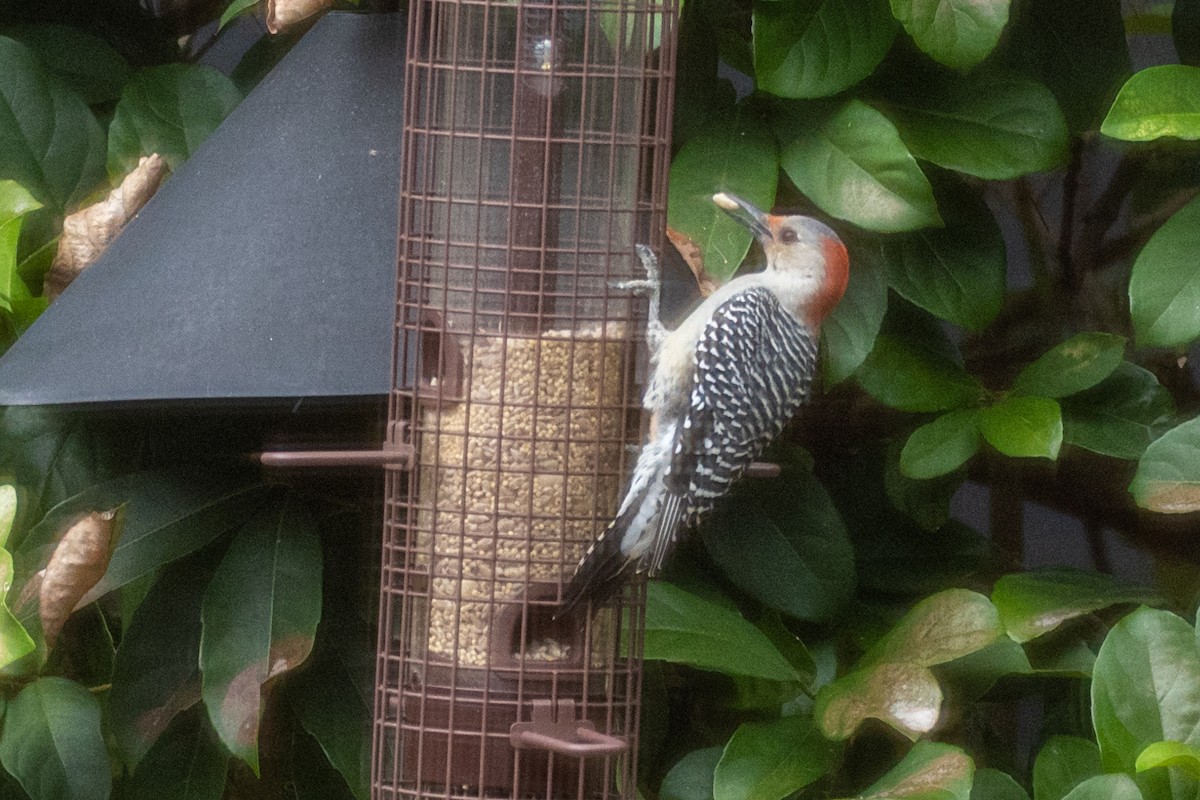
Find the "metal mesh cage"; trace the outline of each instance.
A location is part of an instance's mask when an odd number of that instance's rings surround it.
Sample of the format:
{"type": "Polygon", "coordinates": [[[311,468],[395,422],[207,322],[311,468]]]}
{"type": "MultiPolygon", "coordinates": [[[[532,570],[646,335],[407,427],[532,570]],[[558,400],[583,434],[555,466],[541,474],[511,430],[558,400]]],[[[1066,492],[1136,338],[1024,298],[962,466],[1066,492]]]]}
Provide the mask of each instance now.
{"type": "Polygon", "coordinates": [[[674,0],[412,0],[410,6],[400,230],[395,384],[390,410],[392,444],[415,444],[414,468],[387,472],[373,778],[374,798],[601,797],[634,796],[643,593],[635,586],[614,605],[574,619],[554,620],[552,613],[581,553],[611,519],[640,428],[639,383],[645,304],[616,282],[643,277],[633,244],[663,245],[676,12],[674,0]]]}

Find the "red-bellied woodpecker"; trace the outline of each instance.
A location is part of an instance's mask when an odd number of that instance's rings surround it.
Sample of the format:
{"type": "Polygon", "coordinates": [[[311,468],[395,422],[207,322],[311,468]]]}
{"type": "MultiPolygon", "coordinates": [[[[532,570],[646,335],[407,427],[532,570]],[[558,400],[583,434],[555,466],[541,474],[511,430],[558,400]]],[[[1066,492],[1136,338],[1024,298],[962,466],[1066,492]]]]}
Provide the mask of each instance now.
{"type": "MultiPolygon", "coordinates": [[[[781,431],[811,394],[821,322],[841,299],[848,281],[848,253],[833,229],[809,217],[767,215],[737,197],[723,193],[713,196],[714,203],[750,228],[761,244],[766,256],[766,270],[734,278],[714,292],[673,331],[666,333],[658,325],[653,301],[649,334],[655,367],[643,403],[651,415],[651,434],[642,451],[616,518],[587,551],[566,589],[558,613],[562,616],[589,598],[597,604],[617,592],[630,572],[657,574],[683,531],[697,523],[781,431]]],[[[652,253],[641,251],[652,286],[657,290],[657,272],[652,253]]]]}

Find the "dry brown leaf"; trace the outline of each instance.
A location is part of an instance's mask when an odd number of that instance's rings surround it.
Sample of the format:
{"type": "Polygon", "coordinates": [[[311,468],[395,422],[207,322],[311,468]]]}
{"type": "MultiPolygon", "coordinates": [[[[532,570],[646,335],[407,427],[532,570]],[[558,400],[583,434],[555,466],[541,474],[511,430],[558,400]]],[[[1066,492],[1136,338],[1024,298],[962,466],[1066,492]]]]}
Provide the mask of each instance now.
{"type": "Polygon", "coordinates": [[[679,253],[695,276],[699,290],[702,296],[707,297],[722,284],[706,271],[704,263],[703,253],[700,247],[685,234],[668,226],[666,233],[668,239],[679,253]]]}
{"type": "Polygon", "coordinates": [[[47,647],[52,647],[59,632],[78,602],[103,576],[107,568],[120,531],[122,519],[120,509],[89,513],[77,519],[60,539],[45,569],[39,590],[40,616],[47,647]]]}
{"type": "Polygon", "coordinates": [[[310,17],[326,10],[333,5],[333,0],[268,0],[266,14],[266,24],[268,31],[272,34],[276,34],[310,17]]]}
{"type": "Polygon", "coordinates": [[[45,295],[51,302],[80,274],[100,257],[110,244],[157,190],[165,173],[166,163],[157,153],[139,159],[139,164],[104,200],[79,210],[65,218],[57,252],[45,279],[45,295]]]}

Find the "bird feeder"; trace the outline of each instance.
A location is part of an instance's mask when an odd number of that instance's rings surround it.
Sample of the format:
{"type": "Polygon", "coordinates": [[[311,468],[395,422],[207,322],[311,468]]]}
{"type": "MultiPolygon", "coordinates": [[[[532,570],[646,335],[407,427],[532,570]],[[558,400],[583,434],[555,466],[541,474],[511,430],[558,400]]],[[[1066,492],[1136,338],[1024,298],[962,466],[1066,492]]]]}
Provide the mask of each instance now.
{"type": "Polygon", "coordinates": [[[663,246],[676,12],[671,0],[413,0],[409,14],[401,187],[395,381],[389,408],[390,446],[414,452],[411,468],[393,464],[387,470],[373,776],[374,797],[606,797],[634,795],[643,595],[637,586],[613,605],[568,619],[553,617],[565,583],[583,552],[614,515],[630,452],[640,437],[638,367],[644,348],[645,302],[617,284],[644,276],[634,245],[663,246]]]}

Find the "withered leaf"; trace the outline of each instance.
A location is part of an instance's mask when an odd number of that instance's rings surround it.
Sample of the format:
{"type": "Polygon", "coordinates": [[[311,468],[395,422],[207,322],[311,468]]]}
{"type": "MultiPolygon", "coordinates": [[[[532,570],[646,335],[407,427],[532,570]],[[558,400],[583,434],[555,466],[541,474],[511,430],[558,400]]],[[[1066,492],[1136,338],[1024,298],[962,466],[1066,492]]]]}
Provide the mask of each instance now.
{"type": "Polygon", "coordinates": [[[268,0],[266,14],[266,25],[270,34],[277,34],[298,23],[330,8],[333,4],[333,0],[268,0]]]}
{"type": "Polygon", "coordinates": [[[705,268],[703,250],[690,237],[678,230],[668,227],[666,231],[668,239],[684,260],[695,276],[699,290],[702,296],[707,297],[720,286],[722,282],[713,277],[705,268]]]}
{"type": "Polygon", "coordinates": [[[77,519],[62,536],[45,569],[39,590],[39,613],[47,646],[52,647],[59,632],[78,602],[104,575],[121,530],[122,515],[119,509],[91,512],[77,519]]]}
{"type": "Polygon", "coordinates": [[[166,163],[157,153],[140,159],[138,165],[104,200],[79,210],[65,218],[57,252],[45,279],[45,294],[51,302],[88,267],[100,257],[110,244],[157,190],[166,171],[166,163]]]}

